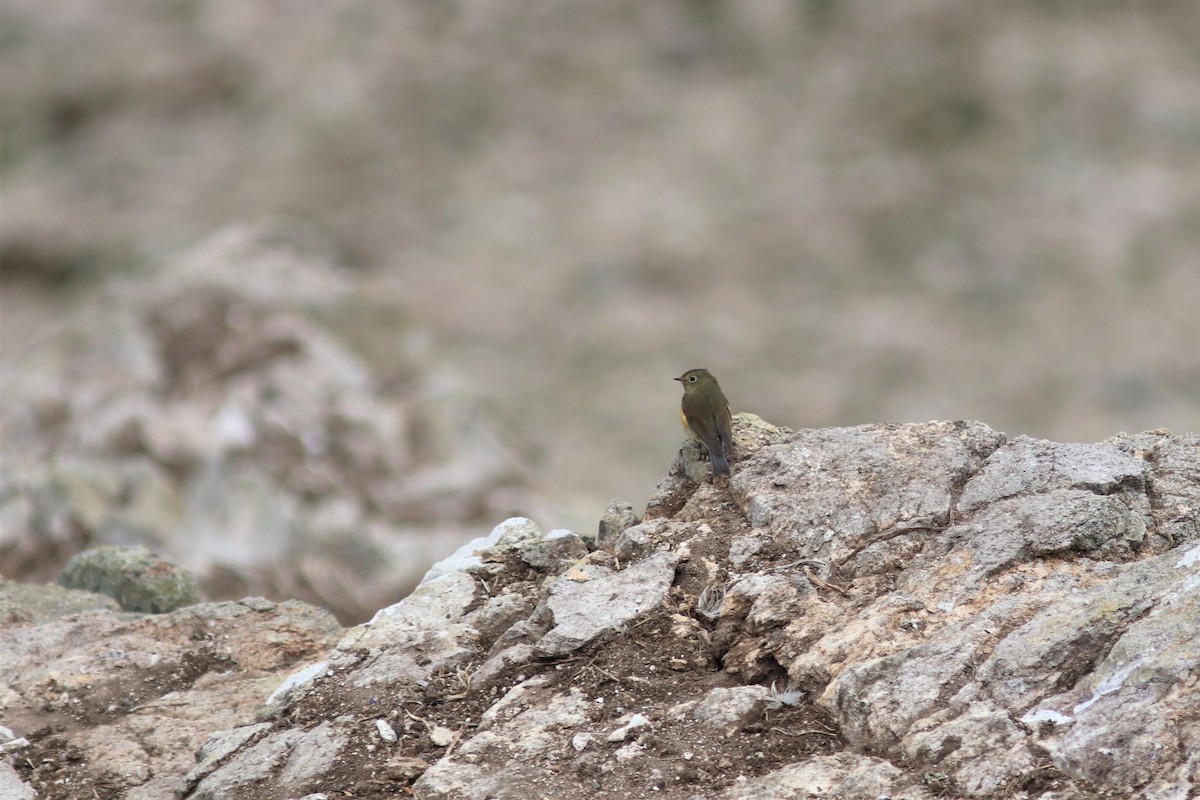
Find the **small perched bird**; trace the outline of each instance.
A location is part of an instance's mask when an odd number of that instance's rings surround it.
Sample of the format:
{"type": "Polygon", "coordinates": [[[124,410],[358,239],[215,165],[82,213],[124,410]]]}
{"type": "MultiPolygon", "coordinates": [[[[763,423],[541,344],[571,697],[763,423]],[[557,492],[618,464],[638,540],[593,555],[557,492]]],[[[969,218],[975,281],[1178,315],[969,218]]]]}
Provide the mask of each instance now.
{"type": "Polygon", "coordinates": [[[731,416],[728,402],[717,381],[706,369],[692,369],[675,379],[683,384],[680,419],[686,433],[707,448],[712,465],[714,475],[731,475],[728,460],[732,453],[731,416]]]}

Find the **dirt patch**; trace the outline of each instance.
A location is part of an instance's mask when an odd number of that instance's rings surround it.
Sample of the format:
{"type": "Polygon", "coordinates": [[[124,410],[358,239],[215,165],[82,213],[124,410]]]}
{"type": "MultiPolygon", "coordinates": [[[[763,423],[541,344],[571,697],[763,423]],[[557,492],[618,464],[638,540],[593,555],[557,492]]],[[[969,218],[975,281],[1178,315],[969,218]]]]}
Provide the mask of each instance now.
{"type": "Polygon", "coordinates": [[[89,775],[89,768],[80,749],[69,743],[68,738],[82,727],[58,724],[36,732],[29,737],[32,744],[13,765],[21,778],[33,786],[42,800],[75,800],[81,796],[101,800],[120,800],[125,789],[114,781],[98,780],[89,775]],[[89,794],[81,794],[86,786],[89,794]]]}
{"type": "Polygon", "coordinates": [[[34,787],[42,800],[77,800],[83,796],[91,800],[106,800],[124,797],[128,786],[99,772],[104,766],[87,762],[76,740],[124,718],[141,706],[171,693],[187,691],[204,675],[230,669],[233,663],[228,656],[218,653],[186,653],[182,659],[131,672],[127,680],[105,682],[95,687],[84,687],[49,698],[41,708],[9,718],[8,723],[18,729],[33,728],[28,737],[30,746],[20,752],[13,765],[20,776],[34,787]]]}
{"type": "MultiPolygon", "coordinates": [[[[680,623],[668,612],[658,612],[632,624],[626,634],[595,643],[569,658],[512,667],[489,687],[472,687],[469,676],[477,665],[435,675],[429,685],[400,696],[385,690],[352,688],[340,674],[321,678],[291,716],[276,721],[279,729],[310,728],[331,717],[356,717],[358,733],[342,751],[335,768],[323,775],[321,790],[331,798],[364,800],[410,796],[412,784],[426,767],[453,753],[460,743],[474,734],[484,713],[515,684],[532,677],[548,676],[545,690],[557,693],[581,692],[594,710],[586,724],[559,731],[560,745],[546,750],[534,766],[562,781],[561,791],[573,786],[585,796],[632,800],[649,795],[683,800],[700,790],[712,792],[816,754],[835,753],[846,746],[828,714],[807,703],[766,712],[759,718],[724,732],[670,711],[682,701],[704,696],[711,688],[739,686],[738,678],[722,671],[706,653],[699,654],[704,666],[695,667],[697,653],[671,643],[683,641],[671,630],[680,623]],[[614,750],[634,742],[641,767],[635,771],[605,769],[614,750]],[[633,712],[649,717],[651,725],[633,732],[624,744],[604,741],[633,712]],[[375,721],[384,719],[398,736],[393,744],[381,740],[375,721]],[[586,748],[593,757],[580,759],[572,744],[581,735],[592,737],[586,748]]],[[[247,800],[284,800],[277,787],[248,788],[238,797],[247,800]]]]}

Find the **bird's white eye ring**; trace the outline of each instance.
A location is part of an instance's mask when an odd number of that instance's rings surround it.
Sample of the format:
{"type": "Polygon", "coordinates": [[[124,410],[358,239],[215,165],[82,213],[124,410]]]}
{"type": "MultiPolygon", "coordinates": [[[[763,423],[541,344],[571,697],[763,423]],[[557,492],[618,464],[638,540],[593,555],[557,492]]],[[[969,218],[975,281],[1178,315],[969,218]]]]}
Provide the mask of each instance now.
{"type": "Polygon", "coordinates": [[[689,378],[689,382],[694,382],[697,380],[696,376],[690,376],[689,378]]]}

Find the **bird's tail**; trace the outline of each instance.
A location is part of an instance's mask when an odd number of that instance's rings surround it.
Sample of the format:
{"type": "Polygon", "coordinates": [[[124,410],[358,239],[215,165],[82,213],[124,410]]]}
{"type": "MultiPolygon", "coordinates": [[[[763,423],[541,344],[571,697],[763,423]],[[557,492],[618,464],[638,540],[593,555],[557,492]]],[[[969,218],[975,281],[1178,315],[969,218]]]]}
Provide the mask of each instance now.
{"type": "Polygon", "coordinates": [[[724,453],[717,448],[711,448],[709,454],[713,469],[714,475],[718,475],[723,474],[727,476],[731,476],[731,474],[727,459],[724,453]]]}

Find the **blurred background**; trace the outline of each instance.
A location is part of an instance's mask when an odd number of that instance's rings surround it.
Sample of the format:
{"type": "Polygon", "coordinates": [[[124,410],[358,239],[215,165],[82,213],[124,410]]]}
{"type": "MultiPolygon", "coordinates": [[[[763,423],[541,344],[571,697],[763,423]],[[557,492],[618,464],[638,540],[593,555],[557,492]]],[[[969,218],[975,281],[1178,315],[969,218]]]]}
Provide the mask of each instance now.
{"type": "Polygon", "coordinates": [[[384,549],[407,564],[405,576],[514,511],[533,515],[543,526],[592,530],[611,497],[629,498],[639,513],[679,447],[677,374],[701,365],[715,372],[735,408],[791,428],[975,418],[1009,434],[1092,442],[1124,430],[1200,430],[1200,5],[1191,0],[881,3],[870,0],[243,3],[238,0],[0,0],[0,346],[6,483],[0,484],[0,565],[9,577],[42,577],[75,548],[99,541],[171,542],[174,530],[191,530],[187,553],[212,539],[204,564],[242,565],[295,548],[296,529],[332,545],[375,524],[378,538],[333,586],[317,587],[330,556],[318,548],[303,577],[212,578],[209,589],[315,596],[354,620],[399,589],[394,580],[340,606],[328,595],[348,592],[384,549]],[[298,431],[297,411],[263,412],[262,397],[306,397],[321,390],[320,440],[338,442],[351,421],[369,433],[339,456],[297,433],[298,450],[258,448],[272,430],[298,431]],[[222,466],[270,463],[253,502],[291,498],[283,511],[194,523],[203,510],[243,501],[222,466]],[[139,493],[134,461],[163,487],[162,514],[122,526],[106,524],[139,493]],[[265,374],[258,366],[299,353],[311,372],[265,374]],[[236,528],[257,541],[238,562],[220,537],[236,528]],[[292,468],[318,451],[330,464],[321,481],[292,468]],[[282,532],[261,546],[264,517],[282,532]],[[80,496],[108,498],[86,514],[80,496]],[[396,538],[422,543],[395,554],[396,538]]]}

